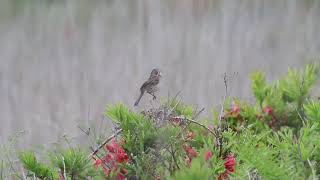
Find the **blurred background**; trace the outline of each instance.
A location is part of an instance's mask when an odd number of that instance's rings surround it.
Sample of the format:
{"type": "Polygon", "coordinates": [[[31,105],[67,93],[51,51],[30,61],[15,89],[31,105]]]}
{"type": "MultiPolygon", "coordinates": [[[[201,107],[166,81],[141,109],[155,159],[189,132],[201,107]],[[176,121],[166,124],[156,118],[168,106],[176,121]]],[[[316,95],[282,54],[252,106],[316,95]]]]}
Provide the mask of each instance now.
{"type": "MultiPolygon", "coordinates": [[[[251,99],[250,78],[251,71],[262,70],[266,72],[269,80],[274,80],[286,73],[289,66],[299,68],[320,55],[320,1],[314,0],[168,0],[150,1],[146,0],[0,0],[0,143],[6,142],[9,136],[22,130],[26,132],[20,145],[24,147],[55,142],[62,135],[80,138],[84,135],[77,126],[81,124],[87,125],[96,121],[105,121],[102,115],[107,104],[122,102],[133,108],[133,104],[139,93],[139,87],[148,77],[152,68],[157,67],[161,69],[163,74],[159,95],[163,97],[175,95],[179,90],[185,102],[206,108],[205,116],[210,114],[210,108],[218,106],[224,93],[223,73],[231,74],[238,73],[229,83],[230,95],[251,99]]],[[[139,108],[140,109],[150,104],[151,96],[144,96],[139,108]]]]}

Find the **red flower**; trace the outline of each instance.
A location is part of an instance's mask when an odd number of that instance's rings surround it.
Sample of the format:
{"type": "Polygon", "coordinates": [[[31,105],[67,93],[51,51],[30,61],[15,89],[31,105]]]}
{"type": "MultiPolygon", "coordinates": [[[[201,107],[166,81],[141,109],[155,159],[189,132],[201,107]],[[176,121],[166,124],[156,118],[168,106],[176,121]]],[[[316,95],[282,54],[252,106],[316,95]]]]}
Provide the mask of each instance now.
{"type": "Polygon", "coordinates": [[[207,161],[212,158],[213,154],[211,150],[209,150],[206,152],[205,159],[207,161]]]}
{"type": "Polygon", "coordinates": [[[270,116],[273,116],[273,109],[271,107],[267,106],[264,110],[264,112],[270,116]]]}
{"type": "Polygon", "coordinates": [[[195,133],[191,131],[192,132],[188,132],[187,137],[187,139],[192,140],[195,138],[196,134],[195,133]]]}
{"type": "Polygon", "coordinates": [[[114,156],[110,153],[108,153],[104,158],[107,163],[111,163],[114,159],[114,156]]]}
{"type": "Polygon", "coordinates": [[[188,156],[191,158],[197,157],[197,152],[193,147],[186,145],[184,148],[188,156]]]}
{"type": "Polygon", "coordinates": [[[118,180],[125,180],[126,178],[124,174],[120,173],[119,172],[117,176],[118,180]]]}
{"type": "Polygon", "coordinates": [[[61,174],[59,174],[59,180],[65,180],[64,176],[61,174]]]}
{"type": "Polygon", "coordinates": [[[228,155],[226,159],[225,166],[226,169],[228,174],[235,172],[236,160],[234,156],[235,155],[228,155]]]}
{"type": "Polygon", "coordinates": [[[125,175],[129,172],[125,169],[120,169],[120,172],[119,171],[119,164],[128,162],[129,158],[127,154],[120,144],[118,144],[115,139],[112,139],[111,143],[107,144],[105,147],[107,153],[103,159],[104,160],[96,160],[95,164],[96,166],[97,167],[101,165],[105,174],[106,178],[107,177],[109,176],[111,172],[115,173],[119,172],[117,175],[117,176],[119,180],[123,180],[126,179],[125,175]]]}
{"type": "Polygon", "coordinates": [[[94,164],[96,168],[100,167],[103,163],[103,160],[99,159],[98,158],[95,162],[95,164],[94,164]]]}
{"type": "Polygon", "coordinates": [[[236,116],[239,115],[241,108],[240,110],[240,106],[238,106],[234,101],[231,106],[231,113],[236,116]]]}
{"type": "Polygon", "coordinates": [[[116,153],[119,149],[122,149],[122,147],[118,144],[114,138],[113,138],[110,144],[107,144],[106,147],[107,150],[112,153],[116,153]]]}
{"type": "Polygon", "coordinates": [[[107,150],[112,153],[115,153],[116,150],[115,147],[110,144],[107,144],[106,147],[107,150]]]}
{"type": "Polygon", "coordinates": [[[108,177],[110,175],[111,171],[111,169],[104,167],[103,166],[103,170],[106,177],[108,177]]]}
{"type": "Polygon", "coordinates": [[[229,176],[231,173],[235,172],[236,160],[234,156],[235,155],[228,155],[226,159],[226,161],[224,165],[225,165],[226,171],[224,173],[220,174],[220,177],[219,175],[218,180],[228,180],[230,179],[229,176]]]}
{"type": "Polygon", "coordinates": [[[176,125],[180,125],[182,121],[182,118],[178,116],[173,117],[171,118],[172,122],[176,125]]]}
{"type": "Polygon", "coordinates": [[[129,158],[124,149],[117,143],[116,142],[114,138],[111,143],[106,145],[106,148],[109,152],[105,158],[107,162],[117,161],[119,163],[127,162],[129,158]]]}
{"type": "Polygon", "coordinates": [[[117,162],[120,163],[127,162],[129,158],[127,154],[124,152],[120,153],[118,153],[117,156],[117,162]]]}

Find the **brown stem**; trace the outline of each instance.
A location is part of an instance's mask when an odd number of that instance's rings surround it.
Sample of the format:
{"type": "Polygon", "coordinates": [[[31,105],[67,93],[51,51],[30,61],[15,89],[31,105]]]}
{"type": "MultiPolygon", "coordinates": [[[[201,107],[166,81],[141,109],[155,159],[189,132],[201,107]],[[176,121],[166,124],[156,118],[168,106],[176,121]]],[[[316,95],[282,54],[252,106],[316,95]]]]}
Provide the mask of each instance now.
{"type": "Polygon", "coordinates": [[[179,169],[180,169],[179,165],[178,164],[175,156],[175,152],[174,151],[171,142],[170,144],[170,148],[167,148],[167,150],[171,155],[178,170],[179,169]]]}
{"type": "Polygon", "coordinates": [[[103,147],[111,140],[120,133],[122,132],[122,129],[118,129],[120,130],[117,130],[114,134],[109,137],[101,144],[95,149],[93,151],[88,157],[89,158],[91,158],[92,155],[94,155],[103,147]]]}
{"type": "Polygon", "coordinates": [[[214,135],[216,138],[216,133],[210,129],[206,126],[198,122],[191,119],[186,119],[188,118],[184,119],[190,122],[198,125],[204,128],[214,135]]]}

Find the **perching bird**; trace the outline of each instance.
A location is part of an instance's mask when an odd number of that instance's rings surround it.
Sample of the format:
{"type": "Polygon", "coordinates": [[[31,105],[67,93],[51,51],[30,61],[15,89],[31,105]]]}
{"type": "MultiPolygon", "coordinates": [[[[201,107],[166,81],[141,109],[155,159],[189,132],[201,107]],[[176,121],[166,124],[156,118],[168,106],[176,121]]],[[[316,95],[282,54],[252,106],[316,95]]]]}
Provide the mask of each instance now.
{"type": "Polygon", "coordinates": [[[160,70],[156,68],[154,69],[153,69],[150,75],[150,76],[147,81],[143,83],[143,84],[140,88],[140,95],[136,102],[135,101],[134,106],[137,106],[139,103],[141,99],[145,92],[146,92],[153,96],[153,99],[156,99],[156,96],[154,94],[158,89],[157,85],[158,85],[160,80],[161,74],[160,70]]]}

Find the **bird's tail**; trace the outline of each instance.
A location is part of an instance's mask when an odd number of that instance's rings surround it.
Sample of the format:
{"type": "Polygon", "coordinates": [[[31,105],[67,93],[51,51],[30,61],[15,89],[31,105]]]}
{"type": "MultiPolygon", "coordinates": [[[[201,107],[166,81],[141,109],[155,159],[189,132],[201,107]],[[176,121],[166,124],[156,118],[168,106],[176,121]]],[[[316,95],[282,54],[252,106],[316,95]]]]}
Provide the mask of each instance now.
{"type": "Polygon", "coordinates": [[[134,106],[137,106],[139,103],[144,93],[142,92],[141,92],[139,97],[134,104],[134,106]]]}

